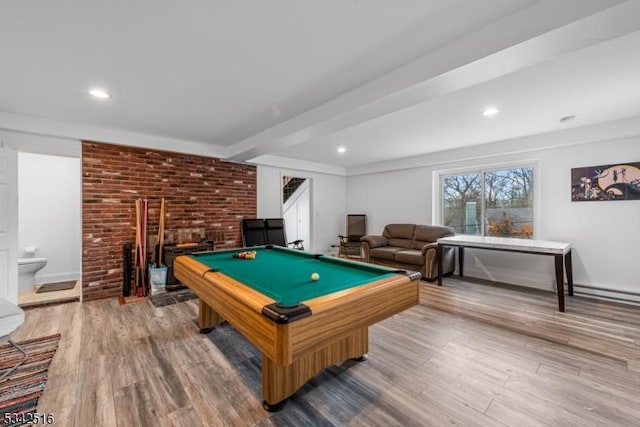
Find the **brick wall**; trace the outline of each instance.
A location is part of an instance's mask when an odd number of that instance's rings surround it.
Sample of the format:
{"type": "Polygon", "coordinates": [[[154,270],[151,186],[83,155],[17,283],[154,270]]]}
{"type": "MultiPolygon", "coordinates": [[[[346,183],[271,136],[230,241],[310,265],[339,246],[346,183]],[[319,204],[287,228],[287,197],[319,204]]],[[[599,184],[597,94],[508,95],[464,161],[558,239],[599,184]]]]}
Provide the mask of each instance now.
{"type": "Polygon", "coordinates": [[[135,199],[147,198],[149,202],[149,236],[157,235],[161,197],[165,198],[166,208],[165,229],[204,227],[208,235],[223,234],[224,242],[215,247],[232,247],[241,245],[240,222],[242,217],[256,217],[256,168],[252,165],[228,162],[220,159],[134,148],[91,142],[82,142],[82,219],[83,253],[82,268],[83,298],[88,300],[122,295],[123,271],[123,245],[127,242],[135,242],[135,199]]]}

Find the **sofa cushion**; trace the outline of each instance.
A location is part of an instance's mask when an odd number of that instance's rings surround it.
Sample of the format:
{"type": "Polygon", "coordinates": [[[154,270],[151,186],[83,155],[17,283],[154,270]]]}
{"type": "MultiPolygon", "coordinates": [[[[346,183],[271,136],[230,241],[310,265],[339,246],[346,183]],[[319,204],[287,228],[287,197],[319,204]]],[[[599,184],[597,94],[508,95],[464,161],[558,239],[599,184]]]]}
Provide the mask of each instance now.
{"type": "Polygon", "coordinates": [[[388,239],[388,245],[401,248],[412,248],[412,238],[415,226],[414,224],[388,224],[385,228],[383,232],[383,236],[388,239]]]}
{"type": "Polygon", "coordinates": [[[411,249],[405,249],[396,252],[395,254],[394,261],[405,264],[424,265],[426,258],[422,254],[421,250],[411,249]]]}
{"type": "Polygon", "coordinates": [[[388,239],[388,245],[402,249],[408,249],[412,247],[412,245],[413,241],[409,239],[388,239]]]}
{"type": "Polygon", "coordinates": [[[393,261],[395,253],[402,250],[402,248],[389,246],[374,248],[370,250],[370,257],[377,259],[383,259],[393,261]]]}
{"type": "Polygon", "coordinates": [[[429,243],[436,242],[439,238],[455,234],[454,230],[449,227],[442,226],[424,225],[416,225],[413,236],[412,248],[417,249],[421,249],[425,244],[429,243]]]}
{"type": "Polygon", "coordinates": [[[383,232],[383,236],[389,239],[407,239],[412,240],[415,227],[415,224],[387,224],[383,232]]]}

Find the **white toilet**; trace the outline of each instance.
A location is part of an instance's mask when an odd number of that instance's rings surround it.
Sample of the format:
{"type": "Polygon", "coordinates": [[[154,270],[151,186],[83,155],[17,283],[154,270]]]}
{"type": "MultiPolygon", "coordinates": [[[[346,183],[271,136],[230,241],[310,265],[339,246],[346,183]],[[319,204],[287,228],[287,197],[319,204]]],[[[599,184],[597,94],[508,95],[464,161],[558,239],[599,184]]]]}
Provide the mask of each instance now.
{"type": "Polygon", "coordinates": [[[18,290],[19,294],[33,290],[35,286],[35,274],[47,265],[47,258],[33,258],[19,258],[18,262],[19,286],[18,290]]]}

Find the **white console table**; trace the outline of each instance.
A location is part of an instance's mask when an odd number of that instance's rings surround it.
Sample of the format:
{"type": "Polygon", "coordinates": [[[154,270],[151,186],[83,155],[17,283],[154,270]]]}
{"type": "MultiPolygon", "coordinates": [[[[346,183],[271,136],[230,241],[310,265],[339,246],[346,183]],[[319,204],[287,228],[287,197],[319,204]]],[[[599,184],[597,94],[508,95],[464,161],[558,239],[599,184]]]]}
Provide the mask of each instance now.
{"type": "Polygon", "coordinates": [[[458,254],[459,274],[463,277],[464,265],[464,249],[469,248],[524,253],[553,256],[555,261],[555,273],[559,312],[565,312],[564,295],[564,276],[563,267],[566,272],[568,287],[568,294],[573,296],[573,280],[571,258],[571,243],[536,240],[459,234],[454,236],[441,238],[437,240],[438,278],[438,285],[442,285],[442,274],[443,246],[458,247],[458,254]]]}

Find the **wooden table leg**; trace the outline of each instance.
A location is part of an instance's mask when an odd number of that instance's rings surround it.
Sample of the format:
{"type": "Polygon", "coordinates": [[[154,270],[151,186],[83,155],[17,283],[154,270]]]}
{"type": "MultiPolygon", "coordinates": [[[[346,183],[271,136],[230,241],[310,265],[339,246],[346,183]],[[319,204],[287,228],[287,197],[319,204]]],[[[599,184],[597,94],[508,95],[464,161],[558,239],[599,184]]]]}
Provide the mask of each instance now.
{"type": "Polygon", "coordinates": [[[199,325],[199,333],[206,334],[212,331],[214,327],[218,325],[224,321],[224,319],[208,305],[204,301],[199,298],[199,317],[198,321],[199,325]]]}
{"type": "Polygon", "coordinates": [[[564,261],[567,279],[568,287],[568,294],[573,297],[573,282],[572,265],[572,261],[571,248],[564,257],[564,261]]]}
{"type": "Polygon", "coordinates": [[[556,284],[558,300],[559,312],[565,312],[564,299],[564,274],[563,255],[554,255],[555,263],[555,268],[556,284]]]}

